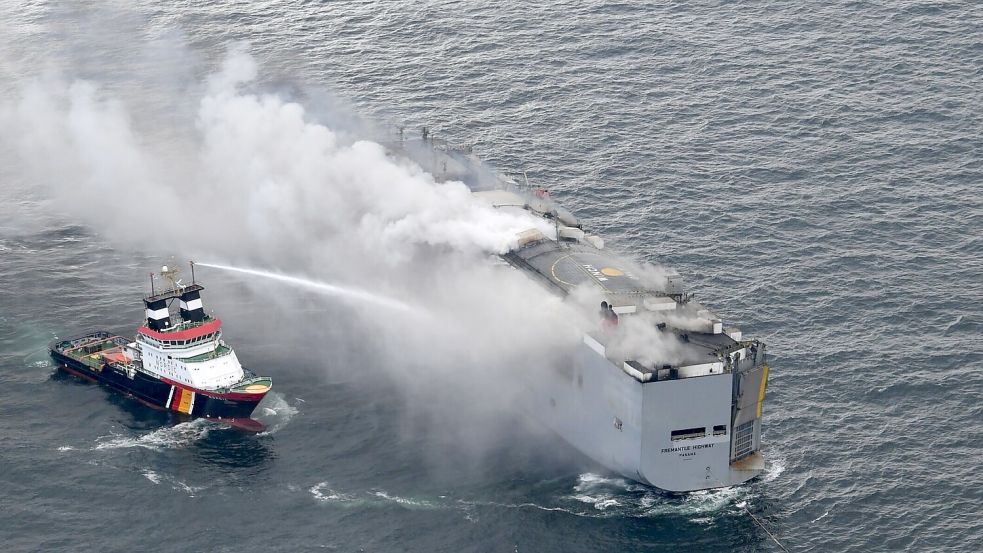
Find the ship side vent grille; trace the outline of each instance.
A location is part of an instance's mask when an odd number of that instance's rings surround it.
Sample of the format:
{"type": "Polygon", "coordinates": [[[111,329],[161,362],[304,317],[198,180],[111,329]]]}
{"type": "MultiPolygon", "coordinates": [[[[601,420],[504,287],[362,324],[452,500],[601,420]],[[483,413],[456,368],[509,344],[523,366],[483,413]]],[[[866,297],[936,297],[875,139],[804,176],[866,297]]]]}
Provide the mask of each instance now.
{"type": "Polygon", "coordinates": [[[734,459],[737,460],[750,455],[753,451],[753,444],[754,420],[751,420],[735,428],[734,439],[734,459]]]}

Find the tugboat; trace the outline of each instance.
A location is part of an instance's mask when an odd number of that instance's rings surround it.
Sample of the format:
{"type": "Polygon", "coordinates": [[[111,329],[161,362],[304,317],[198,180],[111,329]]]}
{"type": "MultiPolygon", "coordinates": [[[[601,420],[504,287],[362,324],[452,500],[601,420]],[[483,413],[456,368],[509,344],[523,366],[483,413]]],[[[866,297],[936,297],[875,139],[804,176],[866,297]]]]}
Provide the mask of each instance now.
{"type": "Polygon", "coordinates": [[[160,275],[167,283],[162,291],[155,290],[155,275],[151,274],[151,293],[143,299],[146,311],[146,324],[138,328],[134,341],[102,330],[52,342],[49,347],[51,355],[61,369],[84,379],[101,383],[130,396],[155,409],[169,410],[192,417],[205,417],[249,432],[261,432],[266,426],[250,417],[255,408],[272,388],[272,378],[256,375],[242,367],[233,349],[222,340],[222,321],[204,312],[201,296],[204,287],[194,280],[194,263],[191,261],[192,284],[182,284],[178,278],[178,271],[164,266],[160,275]],[[180,309],[171,314],[176,299],[180,309]]]}

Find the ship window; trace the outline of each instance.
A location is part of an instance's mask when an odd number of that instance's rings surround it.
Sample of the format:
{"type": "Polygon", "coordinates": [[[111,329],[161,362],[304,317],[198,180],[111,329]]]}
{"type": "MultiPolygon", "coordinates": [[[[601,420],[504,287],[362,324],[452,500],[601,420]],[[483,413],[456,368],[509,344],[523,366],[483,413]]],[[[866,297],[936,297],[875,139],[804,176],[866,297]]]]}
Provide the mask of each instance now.
{"type": "Polygon", "coordinates": [[[726,435],[727,431],[726,425],[715,425],[713,429],[713,435],[726,435]]]}
{"type": "Polygon", "coordinates": [[[671,440],[675,441],[677,440],[701,438],[706,436],[706,427],[697,427],[671,431],[671,440]]]}

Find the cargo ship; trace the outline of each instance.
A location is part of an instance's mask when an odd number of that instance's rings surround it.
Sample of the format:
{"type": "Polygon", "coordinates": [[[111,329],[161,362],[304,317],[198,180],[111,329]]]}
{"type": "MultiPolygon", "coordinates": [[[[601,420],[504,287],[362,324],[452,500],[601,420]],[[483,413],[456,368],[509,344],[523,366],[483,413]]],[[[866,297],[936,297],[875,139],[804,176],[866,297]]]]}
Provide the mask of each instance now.
{"type": "Polygon", "coordinates": [[[435,138],[425,127],[419,139],[405,137],[401,126],[396,137],[387,138],[386,145],[394,154],[417,162],[440,182],[464,182],[475,199],[497,210],[529,216],[530,228],[517,234],[510,249],[500,256],[501,264],[542,285],[544,294],[554,294],[596,318],[596,327],[587,329],[572,351],[556,352],[556,365],[545,371],[525,371],[527,393],[522,406],[527,413],[595,462],[633,480],[668,491],[681,492],[732,486],[762,475],[766,464],[762,452],[762,418],[769,373],[765,343],[749,337],[696,300],[693,293],[685,291],[678,272],[640,263],[616,252],[544,188],[530,185],[524,172],[502,173],[482,162],[469,146],[456,146],[435,138]],[[574,296],[595,298],[598,302],[584,307],[574,296]]]}
{"type": "Polygon", "coordinates": [[[212,419],[245,431],[258,432],[265,429],[264,425],[250,416],[272,387],[272,378],[256,375],[241,366],[234,350],[222,339],[222,320],[205,313],[201,297],[204,286],[194,281],[194,264],[191,262],[192,284],[182,284],[177,270],[164,266],[160,273],[164,286],[158,291],[155,284],[156,275],[150,274],[151,293],[143,299],[146,315],[146,323],[138,328],[133,340],[103,330],[99,330],[64,339],[56,339],[49,345],[50,353],[60,369],[87,380],[97,382],[133,398],[152,408],[174,412],[184,416],[212,419]]]}

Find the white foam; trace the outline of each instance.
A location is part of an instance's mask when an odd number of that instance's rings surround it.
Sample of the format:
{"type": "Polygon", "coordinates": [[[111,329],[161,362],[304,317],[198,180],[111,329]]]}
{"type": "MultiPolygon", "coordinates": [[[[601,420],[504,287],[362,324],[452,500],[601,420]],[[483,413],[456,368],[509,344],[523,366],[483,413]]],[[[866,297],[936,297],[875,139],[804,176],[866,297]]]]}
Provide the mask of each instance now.
{"type": "Polygon", "coordinates": [[[576,516],[592,517],[596,516],[590,514],[561,507],[554,507],[541,505],[530,502],[514,504],[515,503],[503,503],[488,501],[473,501],[457,500],[458,503],[464,506],[465,512],[470,512],[469,508],[477,506],[496,507],[510,509],[525,509],[529,508],[539,510],[553,512],[561,512],[576,516]]]}
{"type": "Polygon", "coordinates": [[[608,508],[620,505],[619,501],[613,498],[609,498],[605,499],[602,499],[594,503],[594,507],[599,510],[604,510],[608,508]]]}
{"type": "Polygon", "coordinates": [[[222,427],[203,419],[196,419],[191,421],[178,424],[174,426],[164,427],[137,437],[115,435],[105,441],[103,437],[97,438],[98,443],[93,449],[98,450],[121,449],[139,447],[154,450],[172,449],[186,446],[206,436],[213,429],[222,427]]]}
{"type": "Polygon", "coordinates": [[[377,490],[372,494],[387,501],[393,502],[404,506],[416,508],[438,508],[442,506],[426,500],[413,499],[392,495],[383,490],[377,490]]]}
{"type": "Polygon", "coordinates": [[[172,489],[187,493],[191,497],[195,497],[195,495],[205,487],[199,486],[192,486],[182,481],[170,476],[148,469],[144,469],[141,474],[155,485],[159,485],[163,482],[169,483],[172,489]]]}
{"type": "Polygon", "coordinates": [[[562,498],[590,506],[596,511],[605,511],[605,513],[595,513],[596,516],[619,516],[646,517],[668,515],[697,515],[702,520],[714,514],[736,506],[735,502],[746,494],[745,488],[732,487],[698,491],[680,495],[669,495],[655,489],[618,477],[606,477],[591,473],[580,474],[571,494],[562,498]]]}
{"type": "Polygon", "coordinates": [[[947,325],[944,331],[945,332],[947,332],[962,323],[964,318],[963,315],[958,315],[956,319],[947,325]]]}
{"type": "Polygon", "coordinates": [[[322,503],[335,502],[348,502],[356,500],[354,496],[336,491],[328,487],[328,482],[322,481],[309,489],[309,491],[316,500],[322,503]]]}
{"type": "Polygon", "coordinates": [[[825,518],[831,513],[828,509],[827,511],[817,518],[811,521],[811,523],[814,523],[825,518]]]}
{"type": "Polygon", "coordinates": [[[271,435],[286,426],[290,421],[299,411],[296,407],[290,405],[282,395],[272,391],[267,394],[263,401],[263,415],[257,418],[266,425],[267,429],[259,435],[271,435]]]}
{"type": "Polygon", "coordinates": [[[181,481],[177,480],[173,480],[174,484],[177,484],[172,488],[181,490],[187,493],[190,497],[195,497],[195,494],[204,487],[199,487],[191,486],[181,481]]]}
{"type": "Polygon", "coordinates": [[[767,466],[762,480],[766,483],[773,481],[785,471],[786,467],[785,459],[779,458],[774,458],[767,466]]]}
{"type": "Polygon", "coordinates": [[[578,491],[583,491],[601,486],[609,486],[627,490],[628,486],[628,482],[622,478],[608,478],[592,473],[585,473],[578,476],[578,481],[574,489],[578,491]]]}

